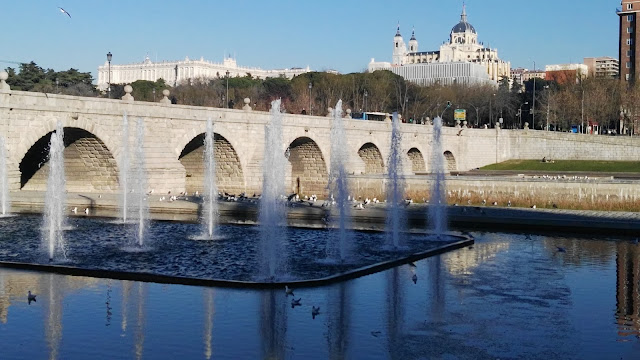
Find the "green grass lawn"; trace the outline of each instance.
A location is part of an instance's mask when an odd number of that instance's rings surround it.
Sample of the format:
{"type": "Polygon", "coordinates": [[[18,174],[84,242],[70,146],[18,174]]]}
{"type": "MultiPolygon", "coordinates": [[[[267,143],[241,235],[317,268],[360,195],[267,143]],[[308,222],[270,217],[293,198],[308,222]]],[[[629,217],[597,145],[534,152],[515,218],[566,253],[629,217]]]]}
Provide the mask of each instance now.
{"type": "Polygon", "coordinates": [[[561,172],[565,171],[588,172],[617,172],[640,173],[640,161],[601,161],[579,160],[557,160],[553,163],[544,163],[539,160],[511,160],[504,162],[490,165],[480,168],[480,170],[505,170],[524,171],[528,170],[539,171],[556,171],[561,172]]]}

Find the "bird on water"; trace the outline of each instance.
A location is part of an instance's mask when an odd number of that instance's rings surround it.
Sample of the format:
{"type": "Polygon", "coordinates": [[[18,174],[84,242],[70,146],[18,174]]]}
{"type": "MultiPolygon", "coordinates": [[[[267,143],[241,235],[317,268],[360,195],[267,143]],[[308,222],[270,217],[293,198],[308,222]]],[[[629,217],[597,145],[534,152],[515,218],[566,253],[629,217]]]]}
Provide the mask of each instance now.
{"type": "Polygon", "coordinates": [[[31,302],[36,302],[36,294],[32,294],[30,290],[28,292],[28,298],[27,296],[28,302],[29,306],[31,302]]]}

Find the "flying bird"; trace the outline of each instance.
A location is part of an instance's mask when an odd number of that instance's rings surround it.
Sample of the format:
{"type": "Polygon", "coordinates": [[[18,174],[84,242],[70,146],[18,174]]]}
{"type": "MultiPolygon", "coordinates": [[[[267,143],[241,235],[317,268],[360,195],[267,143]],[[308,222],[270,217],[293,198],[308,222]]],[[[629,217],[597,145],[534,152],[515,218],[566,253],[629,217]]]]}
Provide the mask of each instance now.
{"type": "Polygon", "coordinates": [[[58,7],[61,12],[61,13],[65,14],[71,18],[70,12],[69,14],[65,9],[64,9],[60,7],[58,7]]]}

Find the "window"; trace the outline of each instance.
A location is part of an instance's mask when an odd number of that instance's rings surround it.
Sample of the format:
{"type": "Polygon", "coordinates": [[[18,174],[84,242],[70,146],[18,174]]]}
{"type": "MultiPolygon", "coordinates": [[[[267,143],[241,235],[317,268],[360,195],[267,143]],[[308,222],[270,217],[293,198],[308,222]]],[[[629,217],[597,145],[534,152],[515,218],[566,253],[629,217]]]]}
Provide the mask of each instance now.
{"type": "Polygon", "coordinates": [[[626,62],[626,68],[631,68],[632,63],[630,62],[626,62]]]}
{"type": "Polygon", "coordinates": [[[632,39],[627,39],[626,43],[628,44],[626,45],[632,45],[633,43],[632,39]]]}
{"type": "Polygon", "coordinates": [[[633,32],[633,28],[631,27],[627,27],[627,33],[632,33],[633,32]]]}
{"type": "Polygon", "coordinates": [[[627,50],[627,57],[631,57],[632,53],[632,51],[631,50],[627,50]]]}
{"type": "Polygon", "coordinates": [[[627,80],[627,82],[630,78],[630,74],[626,74],[625,76],[625,80],[627,80]]]}
{"type": "Polygon", "coordinates": [[[628,21],[631,22],[634,20],[634,15],[628,15],[627,18],[628,21]]]}
{"type": "Polygon", "coordinates": [[[633,6],[633,4],[629,3],[627,5],[627,10],[632,10],[633,6]]]}
{"type": "Polygon", "coordinates": [[[398,44],[396,41],[395,46],[397,48],[398,48],[398,44]]]}

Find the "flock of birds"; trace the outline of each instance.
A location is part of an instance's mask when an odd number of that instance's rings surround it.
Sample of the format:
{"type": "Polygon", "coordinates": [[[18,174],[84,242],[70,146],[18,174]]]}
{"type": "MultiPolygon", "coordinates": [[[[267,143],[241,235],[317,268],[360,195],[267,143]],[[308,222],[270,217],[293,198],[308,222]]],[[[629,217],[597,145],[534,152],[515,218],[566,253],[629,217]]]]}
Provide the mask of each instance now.
{"type": "MultiPolygon", "coordinates": [[[[285,297],[292,296],[291,305],[292,309],[298,306],[302,306],[301,302],[302,298],[295,299],[294,291],[293,289],[288,287],[289,286],[285,286],[285,297]]],[[[320,307],[312,306],[311,312],[312,318],[313,319],[320,314],[320,307]]]]}
{"type": "Polygon", "coordinates": [[[530,179],[546,180],[550,181],[567,180],[580,181],[591,180],[595,180],[595,179],[585,175],[584,177],[580,176],[576,176],[556,175],[535,175],[530,177],[532,178],[530,179]]]}

